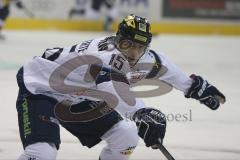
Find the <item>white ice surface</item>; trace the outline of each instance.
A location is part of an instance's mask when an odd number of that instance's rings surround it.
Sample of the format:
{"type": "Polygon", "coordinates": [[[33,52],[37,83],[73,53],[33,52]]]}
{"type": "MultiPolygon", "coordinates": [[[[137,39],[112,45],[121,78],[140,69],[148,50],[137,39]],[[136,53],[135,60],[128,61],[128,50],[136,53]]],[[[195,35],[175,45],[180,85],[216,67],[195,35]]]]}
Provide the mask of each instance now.
{"type": "MultiPolygon", "coordinates": [[[[163,35],[153,37],[152,48],[164,52],[180,67],[188,74],[195,73],[203,76],[225,93],[227,101],[218,111],[212,111],[193,100],[185,99],[181,92],[174,90],[170,93],[164,96],[145,99],[146,104],[159,108],[164,112],[168,114],[170,119],[173,114],[185,114],[189,116],[191,110],[192,121],[183,122],[178,120],[168,122],[167,131],[164,141],[165,145],[177,160],[240,160],[240,105],[240,89],[239,85],[240,81],[240,37],[203,36],[163,35]]],[[[26,61],[37,55],[41,55],[45,48],[61,46],[68,46],[82,41],[100,36],[106,35],[106,33],[95,33],[44,31],[4,31],[7,37],[7,41],[0,41],[0,105],[0,160],[13,160],[22,152],[22,148],[18,132],[17,115],[15,107],[15,103],[17,95],[17,86],[15,76],[17,69],[26,61]]],[[[62,142],[58,157],[59,160],[97,160],[101,149],[106,144],[103,142],[90,149],[81,146],[77,139],[61,128],[61,138],[62,142]]],[[[159,160],[164,158],[158,150],[154,150],[145,147],[143,142],[141,141],[132,156],[132,160],[159,160]]]]}

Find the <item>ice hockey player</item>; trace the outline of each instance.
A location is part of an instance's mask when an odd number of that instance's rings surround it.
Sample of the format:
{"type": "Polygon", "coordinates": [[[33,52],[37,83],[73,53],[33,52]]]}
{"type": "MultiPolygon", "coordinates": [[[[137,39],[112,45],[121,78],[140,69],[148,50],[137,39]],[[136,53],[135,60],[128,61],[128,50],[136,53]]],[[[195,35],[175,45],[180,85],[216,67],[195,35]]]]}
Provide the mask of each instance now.
{"type": "Polygon", "coordinates": [[[65,48],[57,48],[47,49],[40,57],[35,57],[21,67],[17,74],[17,81],[19,88],[19,92],[16,105],[18,113],[18,119],[20,135],[24,151],[17,160],[27,160],[31,159],[42,160],[55,160],[60,144],[60,125],[78,138],[82,145],[91,148],[103,140],[107,143],[98,158],[102,160],[128,160],[131,154],[138,143],[139,137],[143,139],[147,147],[156,148],[156,145],[162,142],[165,135],[166,125],[166,119],[164,114],[156,108],[146,106],[139,98],[135,98],[129,88],[133,84],[144,79],[149,79],[154,78],[166,82],[182,92],[188,98],[193,98],[199,101],[211,109],[216,110],[225,99],[224,95],[215,87],[200,76],[196,75],[187,76],[163,54],[149,49],[152,38],[150,27],[150,23],[144,18],[133,15],[127,15],[119,25],[116,35],[109,37],[98,38],[90,40],[65,48]],[[162,68],[166,69],[162,73],[162,68]],[[131,76],[136,74],[140,76],[131,76]]]}
{"type": "Polygon", "coordinates": [[[11,1],[15,1],[17,7],[19,8],[23,8],[23,6],[20,0],[0,0],[0,40],[3,39],[1,40],[5,39],[5,36],[2,35],[1,32],[5,21],[9,15],[9,5],[11,1]]]}
{"type": "Polygon", "coordinates": [[[112,25],[113,23],[116,19],[118,15],[118,7],[116,3],[116,0],[94,0],[88,1],[90,0],[81,1],[83,0],[75,0],[75,4],[71,10],[69,12],[69,17],[70,19],[76,16],[83,16],[88,19],[93,20],[99,20],[100,18],[101,12],[103,7],[104,8],[105,6],[106,12],[105,16],[106,18],[104,19],[103,28],[101,28],[105,31],[112,31],[112,25]],[[90,4],[91,2],[90,7],[87,7],[89,2],[90,4]]]}

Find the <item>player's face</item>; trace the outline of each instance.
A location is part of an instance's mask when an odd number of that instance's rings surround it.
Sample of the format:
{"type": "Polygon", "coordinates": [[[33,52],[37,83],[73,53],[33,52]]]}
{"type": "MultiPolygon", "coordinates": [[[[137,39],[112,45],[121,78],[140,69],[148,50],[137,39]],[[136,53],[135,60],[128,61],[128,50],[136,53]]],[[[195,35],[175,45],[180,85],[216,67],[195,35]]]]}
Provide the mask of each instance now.
{"type": "Polygon", "coordinates": [[[144,53],[145,53],[147,46],[143,45],[139,43],[130,41],[131,40],[122,40],[120,44],[119,45],[119,49],[124,56],[128,61],[130,66],[134,66],[144,53]]]}

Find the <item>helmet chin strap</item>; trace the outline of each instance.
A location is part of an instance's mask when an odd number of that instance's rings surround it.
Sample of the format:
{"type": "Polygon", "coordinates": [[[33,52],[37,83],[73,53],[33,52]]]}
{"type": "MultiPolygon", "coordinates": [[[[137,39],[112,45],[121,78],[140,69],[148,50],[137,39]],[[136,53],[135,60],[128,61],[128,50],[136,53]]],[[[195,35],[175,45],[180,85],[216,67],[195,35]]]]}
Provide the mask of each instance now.
{"type": "Polygon", "coordinates": [[[147,47],[140,57],[138,59],[134,64],[135,65],[130,66],[130,68],[134,67],[142,57],[144,55],[148,52],[148,47],[147,47]]]}

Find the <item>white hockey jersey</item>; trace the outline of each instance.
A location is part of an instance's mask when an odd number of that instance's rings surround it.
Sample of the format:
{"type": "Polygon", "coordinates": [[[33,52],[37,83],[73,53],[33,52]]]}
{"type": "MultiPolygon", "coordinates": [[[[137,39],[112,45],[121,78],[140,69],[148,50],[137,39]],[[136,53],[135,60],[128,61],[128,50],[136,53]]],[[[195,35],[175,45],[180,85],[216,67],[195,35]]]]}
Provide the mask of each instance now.
{"type": "MultiPolygon", "coordinates": [[[[33,94],[42,94],[57,99],[58,101],[69,100],[75,103],[81,102],[84,98],[96,100],[103,99],[124,115],[130,115],[127,113],[133,113],[140,108],[146,107],[142,101],[138,98],[134,97],[134,93],[128,90],[129,86],[134,86],[145,78],[149,80],[154,79],[153,84],[159,80],[160,82],[164,82],[185,93],[192,84],[192,80],[186,75],[175,65],[161,53],[157,53],[151,50],[143,55],[136,66],[132,68],[129,68],[128,63],[114,45],[108,42],[114,37],[103,37],[83,42],[70,47],[62,48],[57,48],[47,49],[42,56],[35,57],[23,66],[24,74],[24,83],[27,89],[33,94]],[[119,82],[115,82],[114,79],[109,81],[103,81],[102,83],[96,84],[94,75],[95,70],[91,68],[89,64],[92,64],[106,68],[116,70],[127,78],[129,83],[124,83],[124,80],[119,82]]],[[[104,78],[104,74],[101,70],[98,75],[102,74],[104,78]]],[[[118,79],[121,79],[121,76],[114,76],[118,79]]]]}

